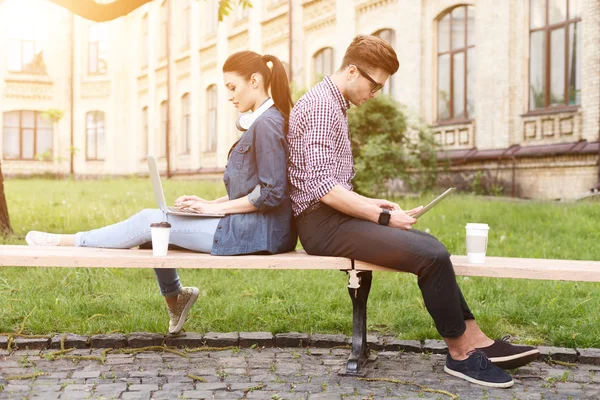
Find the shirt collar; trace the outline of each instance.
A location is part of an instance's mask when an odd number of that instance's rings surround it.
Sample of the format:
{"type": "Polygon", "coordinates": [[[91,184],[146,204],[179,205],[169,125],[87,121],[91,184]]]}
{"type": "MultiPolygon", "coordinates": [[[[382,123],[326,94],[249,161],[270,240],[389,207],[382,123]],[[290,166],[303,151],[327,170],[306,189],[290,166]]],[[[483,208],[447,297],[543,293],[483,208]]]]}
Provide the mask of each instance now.
{"type": "Polygon", "coordinates": [[[323,80],[324,85],[330,90],[333,96],[339,104],[341,108],[344,113],[350,108],[350,102],[344,98],[341,92],[329,75],[326,75],[323,80]]]}

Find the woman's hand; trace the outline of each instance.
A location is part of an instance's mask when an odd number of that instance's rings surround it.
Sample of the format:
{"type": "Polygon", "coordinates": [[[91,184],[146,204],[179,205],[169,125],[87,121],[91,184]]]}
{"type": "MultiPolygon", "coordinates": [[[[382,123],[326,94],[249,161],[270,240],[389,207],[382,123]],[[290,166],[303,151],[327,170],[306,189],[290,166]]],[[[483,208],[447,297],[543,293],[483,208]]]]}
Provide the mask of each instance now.
{"type": "Polygon", "coordinates": [[[210,201],[205,200],[197,196],[193,195],[182,195],[176,200],[175,201],[174,205],[177,207],[182,207],[182,203],[188,201],[194,201],[208,204],[210,201]]]}
{"type": "Polygon", "coordinates": [[[186,200],[181,202],[179,206],[180,208],[204,214],[223,214],[222,208],[220,204],[215,204],[209,203],[201,199],[199,200],[192,199],[186,200]]]}

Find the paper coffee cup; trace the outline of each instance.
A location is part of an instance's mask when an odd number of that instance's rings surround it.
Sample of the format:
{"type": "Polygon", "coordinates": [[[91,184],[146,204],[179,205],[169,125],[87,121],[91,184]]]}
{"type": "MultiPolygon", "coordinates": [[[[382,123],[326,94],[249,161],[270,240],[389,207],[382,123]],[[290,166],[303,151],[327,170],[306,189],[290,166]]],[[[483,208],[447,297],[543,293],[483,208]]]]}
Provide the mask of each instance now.
{"type": "Polygon", "coordinates": [[[159,223],[154,223],[150,225],[151,229],[152,247],[154,256],[166,256],[168,248],[169,242],[170,231],[171,225],[167,222],[163,222],[159,223]]]}
{"type": "Polygon", "coordinates": [[[487,247],[489,225],[482,223],[467,223],[466,227],[466,237],[467,259],[467,263],[484,263],[487,247]]]}

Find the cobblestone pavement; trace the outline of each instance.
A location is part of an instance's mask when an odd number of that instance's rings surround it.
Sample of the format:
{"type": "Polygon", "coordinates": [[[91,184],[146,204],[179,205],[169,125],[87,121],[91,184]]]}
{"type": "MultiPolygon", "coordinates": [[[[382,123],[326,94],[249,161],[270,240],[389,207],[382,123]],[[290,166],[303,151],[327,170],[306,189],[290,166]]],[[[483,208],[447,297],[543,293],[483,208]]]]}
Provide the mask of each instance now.
{"type": "Polygon", "coordinates": [[[449,376],[443,372],[444,355],[440,354],[393,351],[374,352],[367,366],[366,378],[340,376],[350,351],[346,348],[256,348],[232,348],[224,350],[213,348],[160,351],[159,347],[144,351],[138,349],[105,351],[101,349],[75,349],[66,354],[57,354],[57,349],[0,351],[0,399],[244,399],[449,399],[453,398],[470,399],[600,399],[600,365],[536,362],[514,372],[515,384],[511,389],[486,389],[449,376]]]}

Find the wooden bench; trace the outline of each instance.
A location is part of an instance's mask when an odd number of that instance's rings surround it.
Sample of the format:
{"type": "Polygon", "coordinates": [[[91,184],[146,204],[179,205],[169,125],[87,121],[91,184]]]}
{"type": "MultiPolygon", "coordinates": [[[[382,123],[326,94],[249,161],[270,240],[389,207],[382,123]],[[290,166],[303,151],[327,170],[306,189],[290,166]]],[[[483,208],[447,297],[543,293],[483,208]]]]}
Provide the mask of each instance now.
{"type": "MultiPolygon", "coordinates": [[[[338,257],[311,256],[302,251],[298,251],[275,255],[230,256],[226,257],[183,251],[170,251],[166,257],[153,257],[152,251],[134,249],[126,250],[62,247],[35,247],[3,245],[0,249],[0,267],[40,267],[157,268],[231,269],[302,270],[341,270],[350,275],[348,289],[353,305],[353,325],[352,350],[347,363],[346,375],[359,375],[363,364],[367,361],[369,354],[367,343],[367,304],[372,278],[372,271],[396,272],[397,271],[371,264],[338,257]]],[[[491,257],[487,257],[485,264],[470,264],[466,262],[466,256],[452,256],[452,261],[457,275],[464,276],[550,280],[600,282],[600,261],[584,261],[491,257]]]]}

